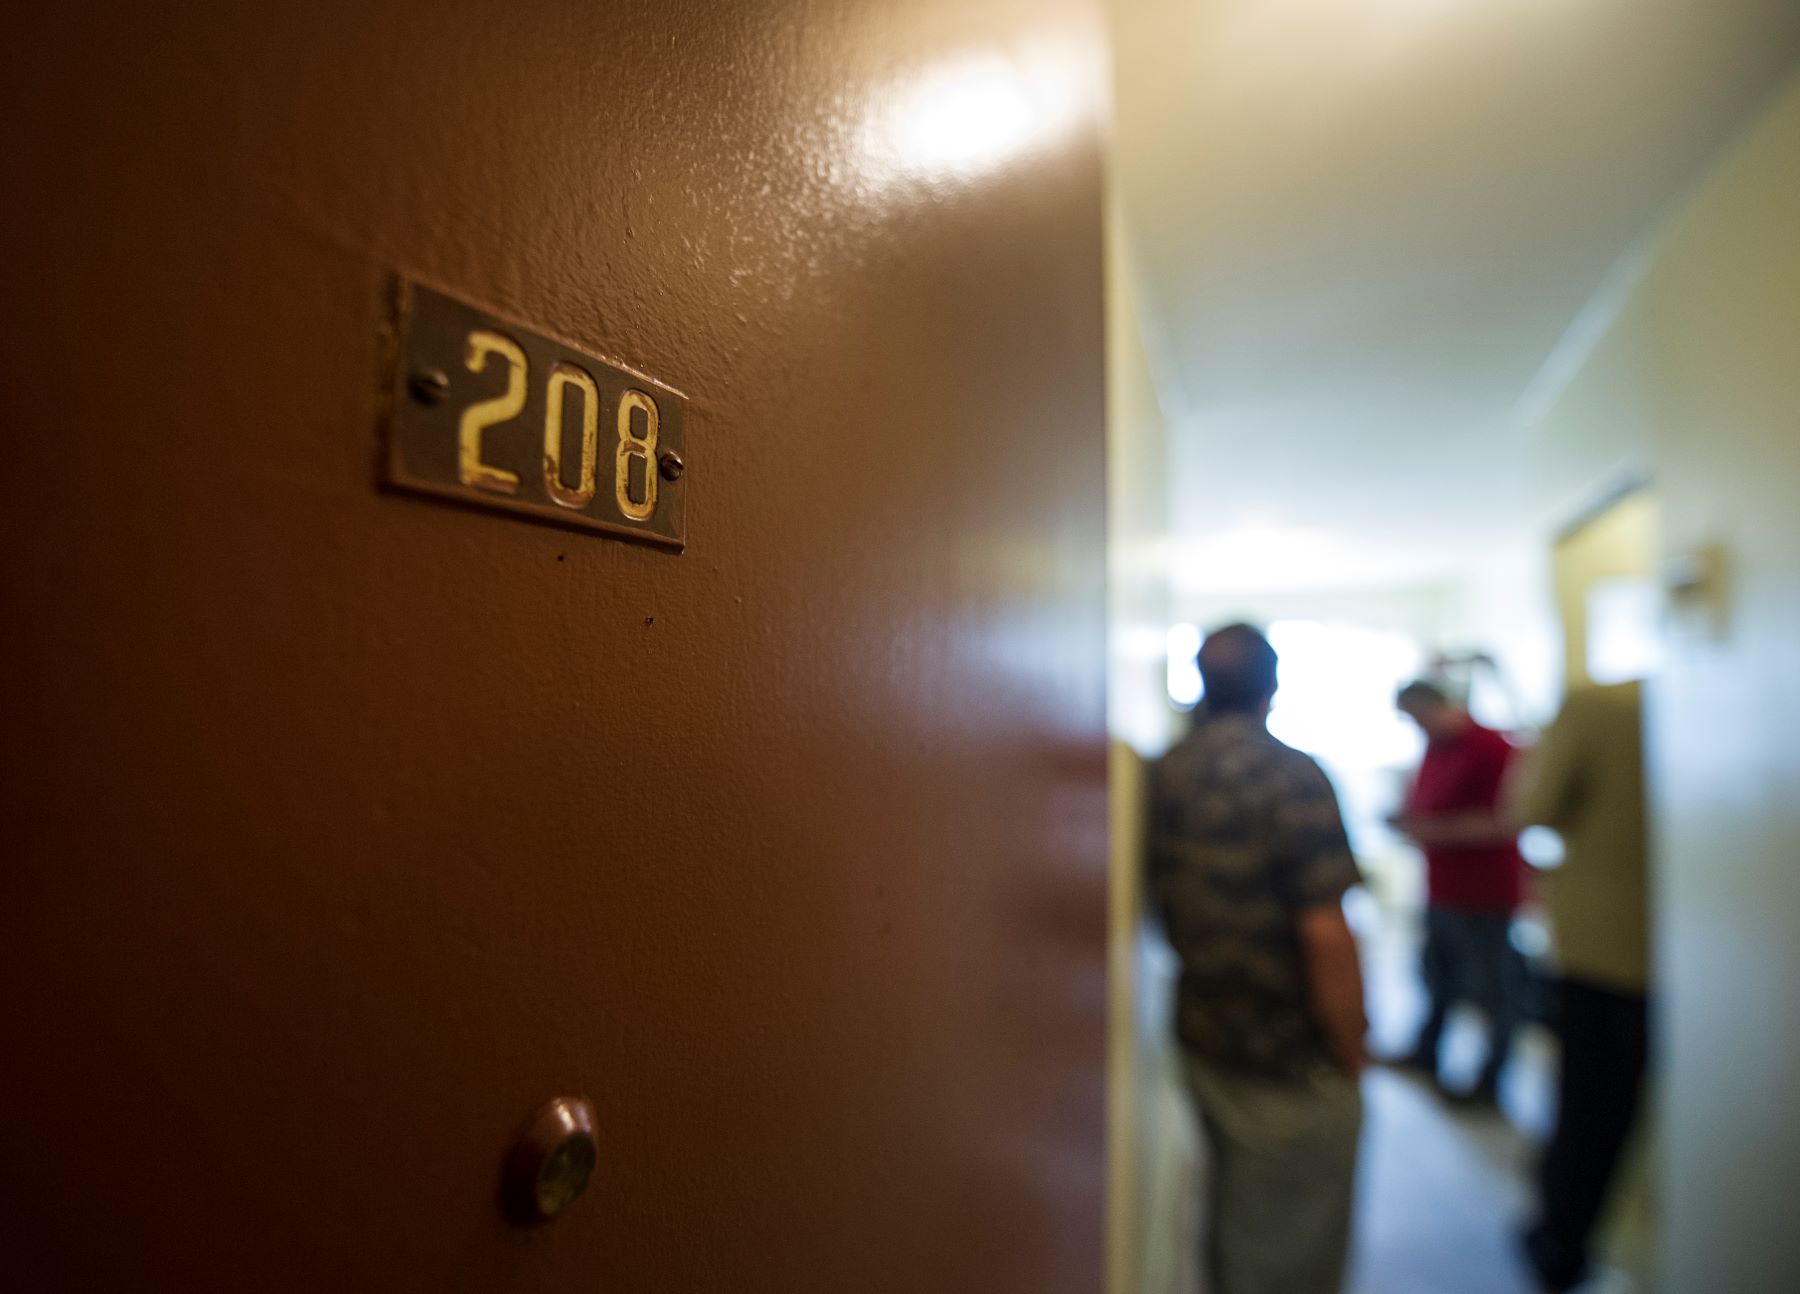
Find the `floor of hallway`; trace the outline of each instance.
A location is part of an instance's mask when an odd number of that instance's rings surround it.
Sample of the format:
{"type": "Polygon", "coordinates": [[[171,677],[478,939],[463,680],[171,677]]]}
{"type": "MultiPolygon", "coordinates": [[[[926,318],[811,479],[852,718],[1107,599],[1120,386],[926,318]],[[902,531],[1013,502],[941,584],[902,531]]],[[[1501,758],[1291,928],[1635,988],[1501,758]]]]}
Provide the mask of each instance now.
{"type": "MultiPolygon", "coordinates": [[[[1528,1177],[1552,1111],[1553,1058],[1547,1037],[1533,1029],[1523,1039],[1504,1093],[1505,1112],[1468,1112],[1446,1104],[1421,1078],[1388,1069],[1374,1068],[1364,1078],[1365,1117],[1358,1185],[1358,1207],[1351,1274],[1345,1294],[1538,1294],[1513,1241],[1518,1225],[1530,1215],[1532,1192],[1528,1177]]],[[[1609,1236],[1596,1242],[1613,1250],[1625,1267],[1602,1266],[1577,1294],[1641,1294],[1648,1288],[1640,1274],[1649,1264],[1651,1209],[1641,1177],[1627,1174],[1626,1203],[1616,1210],[1609,1236]]]]}
{"type": "Polygon", "coordinates": [[[1391,1071],[1374,1070],[1364,1079],[1365,1119],[1358,1187],[1359,1199],[1350,1294],[1533,1294],[1533,1287],[1517,1255],[1512,1235],[1529,1208],[1528,1169],[1534,1150],[1527,1138],[1497,1113],[1465,1113],[1448,1108],[1423,1081],[1391,1071]]]}
{"type": "MultiPolygon", "coordinates": [[[[1548,1039],[1539,1028],[1521,1029],[1503,1083],[1502,1110],[1457,1107],[1444,1101],[1421,1075],[1375,1067],[1364,1078],[1365,1118],[1358,1183],[1358,1209],[1349,1294],[1535,1294],[1535,1288],[1517,1252],[1514,1235],[1531,1208],[1529,1172],[1551,1117],[1553,1060],[1548,1039]]],[[[1405,1050],[1424,1008],[1416,973],[1417,923],[1371,904],[1359,915],[1374,1048],[1387,1055],[1405,1050]]],[[[1447,1081],[1457,1085],[1473,1077],[1485,1047],[1482,1025],[1474,1018],[1453,1018],[1441,1055],[1447,1081]]]]}

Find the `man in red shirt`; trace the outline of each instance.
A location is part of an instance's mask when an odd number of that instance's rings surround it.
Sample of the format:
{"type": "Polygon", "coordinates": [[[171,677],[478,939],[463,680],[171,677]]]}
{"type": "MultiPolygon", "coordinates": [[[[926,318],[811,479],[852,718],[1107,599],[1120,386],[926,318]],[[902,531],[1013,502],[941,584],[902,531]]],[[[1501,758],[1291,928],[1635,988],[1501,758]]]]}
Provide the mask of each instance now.
{"type": "Polygon", "coordinates": [[[1449,1009],[1462,1000],[1481,1008],[1489,1020],[1489,1054],[1476,1083],[1461,1099],[1493,1104],[1518,1013],[1512,984],[1511,919],[1523,896],[1524,865],[1513,831],[1498,812],[1502,787],[1514,749],[1503,735],[1481,726],[1437,684],[1420,680],[1400,690],[1395,704],[1424,731],[1428,746],[1396,826],[1423,850],[1427,869],[1427,902],[1423,973],[1431,1008],[1412,1051],[1402,1062],[1437,1077],[1437,1050],[1449,1009]]]}

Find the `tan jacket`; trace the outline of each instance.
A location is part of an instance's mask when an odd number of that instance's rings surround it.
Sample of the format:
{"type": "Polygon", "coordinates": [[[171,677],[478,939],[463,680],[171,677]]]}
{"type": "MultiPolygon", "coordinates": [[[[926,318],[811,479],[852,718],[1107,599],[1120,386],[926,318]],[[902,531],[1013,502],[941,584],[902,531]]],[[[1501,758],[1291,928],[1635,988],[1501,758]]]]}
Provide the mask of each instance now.
{"type": "Polygon", "coordinates": [[[1647,828],[1644,783],[1640,684],[1632,683],[1571,692],[1557,718],[1522,764],[1510,794],[1512,814],[1521,824],[1549,826],[1562,836],[1566,852],[1562,865],[1541,875],[1539,888],[1549,912],[1562,975],[1620,991],[1644,992],[1649,979],[1647,828]]]}

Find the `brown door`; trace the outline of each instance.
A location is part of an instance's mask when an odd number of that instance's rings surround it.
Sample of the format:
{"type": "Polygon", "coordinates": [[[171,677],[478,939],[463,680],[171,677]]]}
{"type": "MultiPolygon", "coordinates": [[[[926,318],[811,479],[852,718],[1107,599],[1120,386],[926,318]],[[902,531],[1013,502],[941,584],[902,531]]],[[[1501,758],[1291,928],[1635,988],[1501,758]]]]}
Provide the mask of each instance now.
{"type": "Polygon", "coordinates": [[[1092,5],[972,2],[588,4],[572,0],[97,6],[75,1],[15,13],[8,70],[3,502],[5,1176],[0,1282],[13,1289],[599,1289],[623,1291],[1075,1291],[1100,1285],[1105,848],[1100,247],[1092,5]],[[376,487],[389,277],[395,270],[686,392],[685,553],[388,492],[376,487]],[[495,1206],[500,1160],[519,1119],[561,1094],[593,1100],[600,1160],[588,1195],[546,1227],[514,1227],[495,1206]]]}

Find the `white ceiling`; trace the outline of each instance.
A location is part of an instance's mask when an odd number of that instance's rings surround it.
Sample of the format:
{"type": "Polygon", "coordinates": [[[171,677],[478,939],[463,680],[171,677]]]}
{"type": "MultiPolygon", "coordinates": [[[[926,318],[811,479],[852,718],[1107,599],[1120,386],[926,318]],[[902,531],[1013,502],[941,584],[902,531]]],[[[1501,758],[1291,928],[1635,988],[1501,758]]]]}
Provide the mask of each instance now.
{"type": "Polygon", "coordinates": [[[1116,153],[1163,403],[1175,426],[1171,468],[1174,531],[1194,555],[1177,574],[1198,589],[1222,582],[1386,584],[1444,576],[1470,553],[1519,528],[1529,508],[1520,424],[1536,376],[1615,263],[1649,233],[1792,68],[1800,51],[1800,0],[1117,0],[1116,153]],[[1264,552],[1268,569],[1250,576],[1234,553],[1264,552]]]}

